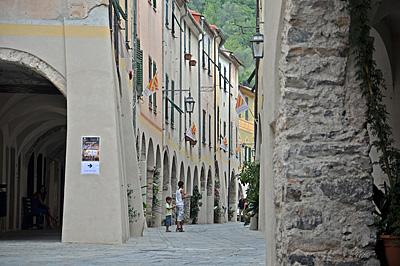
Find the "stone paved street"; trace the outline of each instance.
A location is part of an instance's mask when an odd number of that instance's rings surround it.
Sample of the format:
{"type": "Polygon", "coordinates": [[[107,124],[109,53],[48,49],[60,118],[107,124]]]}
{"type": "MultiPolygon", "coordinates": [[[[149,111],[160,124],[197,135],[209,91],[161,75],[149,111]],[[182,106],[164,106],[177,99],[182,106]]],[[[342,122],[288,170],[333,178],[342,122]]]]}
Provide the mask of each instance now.
{"type": "MultiPolygon", "coordinates": [[[[0,234],[0,265],[137,265],[265,265],[265,238],[263,232],[251,231],[248,226],[244,227],[242,223],[229,223],[225,224],[205,225],[185,225],[183,233],[174,232],[166,233],[164,227],[146,229],[142,238],[132,238],[124,245],[88,245],[64,244],[60,242],[60,234],[52,230],[24,231],[17,233],[0,234]]],[[[175,230],[175,226],[171,226],[172,230],[175,230]]]]}

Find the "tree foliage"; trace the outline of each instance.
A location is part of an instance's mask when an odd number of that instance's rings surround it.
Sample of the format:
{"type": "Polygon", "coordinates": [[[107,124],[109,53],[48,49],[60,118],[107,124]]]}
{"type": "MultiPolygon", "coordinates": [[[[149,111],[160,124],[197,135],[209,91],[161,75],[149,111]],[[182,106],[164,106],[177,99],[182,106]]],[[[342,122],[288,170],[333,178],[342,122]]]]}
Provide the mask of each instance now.
{"type": "MultiPolygon", "coordinates": [[[[258,213],[259,209],[259,197],[260,175],[260,166],[259,162],[252,162],[246,161],[242,169],[242,172],[237,175],[238,180],[245,186],[248,185],[246,192],[247,196],[246,200],[248,203],[248,205],[244,212],[247,214],[249,220],[258,213]]],[[[245,221],[245,224],[248,224],[249,221],[245,221]]]]}
{"type": "Polygon", "coordinates": [[[252,0],[222,0],[218,1],[212,0],[192,0],[189,5],[189,8],[201,14],[206,18],[207,22],[220,28],[228,40],[224,44],[225,48],[234,53],[245,66],[240,68],[239,69],[239,83],[249,86],[253,86],[254,80],[251,85],[246,82],[248,78],[254,69],[255,63],[251,53],[250,41],[255,31],[255,19],[256,1],[252,0]]]}

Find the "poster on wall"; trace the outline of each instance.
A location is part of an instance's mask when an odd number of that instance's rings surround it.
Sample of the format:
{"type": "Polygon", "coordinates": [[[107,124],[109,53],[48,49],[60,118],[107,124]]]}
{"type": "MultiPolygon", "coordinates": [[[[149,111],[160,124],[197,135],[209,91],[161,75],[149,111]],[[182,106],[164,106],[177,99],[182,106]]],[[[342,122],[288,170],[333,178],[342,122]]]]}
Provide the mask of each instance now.
{"type": "Polygon", "coordinates": [[[99,170],[100,148],[100,137],[82,137],[82,147],[81,170],[81,174],[94,174],[98,175],[99,174],[99,170]]]}

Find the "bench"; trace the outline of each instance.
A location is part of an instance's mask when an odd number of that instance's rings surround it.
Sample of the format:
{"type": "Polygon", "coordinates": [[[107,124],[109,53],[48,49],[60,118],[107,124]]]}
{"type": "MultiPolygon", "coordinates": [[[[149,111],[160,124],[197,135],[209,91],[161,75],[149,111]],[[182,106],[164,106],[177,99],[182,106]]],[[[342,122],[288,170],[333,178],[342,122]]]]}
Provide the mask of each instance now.
{"type": "Polygon", "coordinates": [[[39,230],[44,228],[44,224],[45,216],[44,214],[36,213],[32,213],[32,199],[28,197],[24,197],[22,198],[23,206],[23,216],[22,229],[24,230],[31,229],[35,229],[39,230]]]}

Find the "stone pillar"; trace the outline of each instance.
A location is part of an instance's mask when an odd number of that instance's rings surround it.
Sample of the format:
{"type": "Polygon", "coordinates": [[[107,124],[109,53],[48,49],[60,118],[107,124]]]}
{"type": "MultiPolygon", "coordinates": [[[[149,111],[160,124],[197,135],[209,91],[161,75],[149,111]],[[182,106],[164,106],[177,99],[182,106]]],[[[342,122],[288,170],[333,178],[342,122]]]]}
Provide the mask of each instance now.
{"type": "Polygon", "coordinates": [[[65,176],[64,211],[62,234],[62,242],[120,244],[126,241],[129,237],[129,231],[127,201],[124,172],[122,163],[123,159],[120,130],[119,111],[118,112],[120,98],[116,72],[110,39],[108,23],[108,8],[104,6],[91,11],[90,15],[92,19],[83,21],[64,21],[66,74],[68,92],[67,100],[68,106],[66,167],[65,176]],[[83,175],[81,171],[82,136],[100,136],[100,161],[99,174],[83,175]],[[92,37],[69,37],[77,28],[92,37]],[[94,27],[87,26],[88,20],[97,23],[94,27]],[[77,27],[67,27],[72,25],[77,27]]]}
{"type": "MultiPolygon", "coordinates": [[[[350,56],[348,40],[350,18],[344,7],[345,2],[338,0],[319,1],[315,0],[281,0],[282,8],[275,10],[282,13],[280,29],[275,36],[280,46],[272,56],[280,55],[274,61],[279,70],[279,82],[275,83],[273,89],[278,89],[278,98],[279,106],[276,123],[271,120],[264,124],[263,132],[267,133],[271,127],[274,131],[274,147],[273,162],[275,195],[274,199],[276,223],[275,232],[276,262],[269,261],[269,265],[377,265],[374,249],[376,233],[373,218],[371,163],[369,157],[369,143],[367,130],[365,126],[364,105],[354,77],[355,69],[350,56]]],[[[277,19],[265,17],[264,25],[268,25],[270,19],[277,19]]],[[[262,174],[269,173],[263,168],[262,174]]],[[[268,140],[262,142],[268,144],[268,140]]]]}

